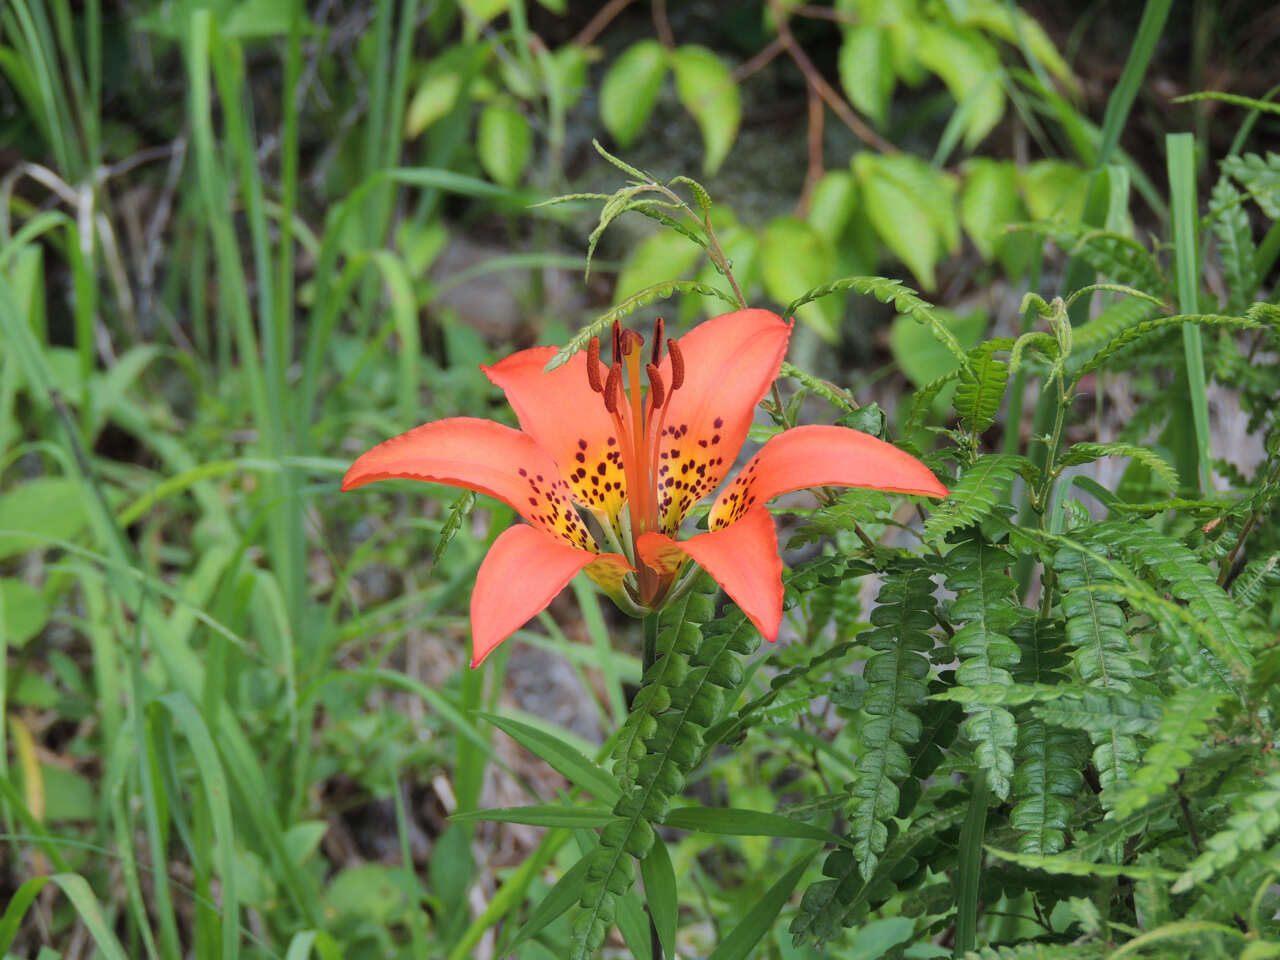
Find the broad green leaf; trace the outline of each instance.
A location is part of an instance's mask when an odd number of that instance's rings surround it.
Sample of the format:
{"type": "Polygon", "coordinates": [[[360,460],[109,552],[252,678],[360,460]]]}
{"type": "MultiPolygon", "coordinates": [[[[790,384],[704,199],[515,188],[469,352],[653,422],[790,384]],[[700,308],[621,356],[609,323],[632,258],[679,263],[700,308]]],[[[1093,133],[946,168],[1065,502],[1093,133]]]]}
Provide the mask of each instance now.
{"type": "Polygon", "coordinates": [[[43,780],[45,796],[44,818],[48,822],[74,820],[87,821],[94,820],[98,791],[88,778],[74,771],[50,764],[41,764],[41,775],[43,780]]]}
{"type": "Polygon", "coordinates": [[[532,142],[532,132],[528,121],[521,111],[512,106],[494,104],[486,107],[480,115],[477,134],[477,151],[482,166],[493,181],[505,187],[513,187],[520,181],[529,159],[532,142]]]}
{"type": "Polygon", "coordinates": [[[936,284],[935,268],[940,255],[959,246],[959,224],[955,215],[951,183],[947,177],[916,158],[903,155],[889,157],[863,152],[853,158],[853,169],[861,188],[866,212],[879,237],[919,280],[924,289],[933,289],[936,284]]]}
{"type": "Polygon", "coordinates": [[[857,208],[858,196],[856,182],[850,172],[839,170],[826,172],[815,184],[810,199],[808,221],[834,250],[857,208]]]}
{"type": "Polygon", "coordinates": [[[919,31],[916,55],[927,68],[941,78],[964,114],[965,144],[970,149],[983,139],[1000,120],[1004,112],[1005,98],[1001,82],[1001,68],[998,53],[988,40],[976,31],[929,25],[923,25],[919,31]]]}
{"type": "Polygon", "coordinates": [[[880,126],[885,122],[888,104],[896,82],[889,32],[875,25],[858,24],[845,29],[838,60],[839,74],[843,90],[853,104],[880,126]]]}
{"type": "Polygon", "coordinates": [[[69,540],[79,533],[86,523],[86,515],[81,484],[72,477],[42,477],[21,484],[0,495],[0,559],[45,546],[46,538],[69,540]]]}
{"type": "Polygon", "coordinates": [[[704,172],[711,175],[719,169],[735,139],[741,116],[741,98],[729,67],[709,49],[696,45],[684,45],[670,54],[670,63],[675,75],[677,95],[698,124],[704,143],[704,172]]]}
{"type": "Polygon", "coordinates": [[[447,114],[453,107],[462,88],[462,77],[459,73],[451,71],[428,75],[418,87],[408,105],[405,121],[405,137],[411,140],[419,136],[435,122],[447,114]]]}
{"type": "Polygon", "coordinates": [[[690,272],[702,254],[702,250],[679,234],[666,230],[660,230],[645,238],[635,249],[618,277],[614,295],[614,302],[620,302],[646,288],[661,282],[680,279],[690,272]]]}
{"type": "Polygon", "coordinates": [[[643,40],[634,44],[621,54],[607,70],[600,86],[600,106],[602,122],[622,147],[630,147],[645,125],[656,103],[667,68],[666,53],[657,41],[643,40]]]}
{"type": "Polygon", "coordinates": [[[1022,206],[1018,198],[1016,169],[1012,163],[976,157],[965,165],[965,176],[960,199],[960,217],[966,231],[985,260],[990,261],[1005,244],[1006,237],[1002,228],[1024,218],[1022,206]]]}
{"type": "Polygon", "coordinates": [[[43,594],[23,581],[12,578],[0,578],[0,637],[6,645],[20,648],[43,628],[49,617],[49,608],[43,594]]]}
{"type": "Polygon", "coordinates": [[[460,0],[460,5],[468,16],[470,20],[485,23],[497,16],[508,8],[509,0],[460,0]]]}
{"type": "MultiPolygon", "coordinates": [[[[908,378],[916,387],[922,387],[949,373],[960,365],[957,357],[933,335],[929,327],[906,315],[898,315],[890,327],[890,347],[894,358],[908,378]]],[[[962,348],[967,350],[977,345],[986,329],[989,319],[983,310],[960,316],[943,308],[935,308],[934,312],[952,333],[962,348]]]]}
{"type": "Polygon", "coordinates": [[[1033,219],[1037,221],[1060,221],[1073,224],[1079,222],[1083,213],[1088,184],[1087,176],[1079,167],[1056,160],[1041,160],[1029,164],[1020,171],[1026,204],[1033,219]]]}
{"type": "Polygon", "coordinates": [[[342,870],[326,884],[328,907],[337,917],[345,917],[384,926],[404,922],[409,912],[409,904],[416,901],[419,892],[408,889],[404,870],[398,866],[393,867],[376,864],[359,864],[342,870]]]}
{"type": "Polygon", "coordinates": [[[966,0],[958,9],[957,19],[960,23],[978,27],[1016,47],[1022,47],[1061,82],[1074,90],[1076,82],[1070,68],[1044,29],[1035,18],[1017,6],[1001,0],[966,0]]]}
{"type": "MultiPolygon", "coordinates": [[[[770,298],[784,304],[830,280],[832,273],[832,255],[828,245],[820,233],[808,223],[793,217],[778,217],[769,224],[760,239],[760,259],[763,285],[770,298]]],[[[815,329],[824,339],[834,342],[838,337],[840,320],[843,313],[843,298],[830,297],[808,303],[796,310],[800,319],[815,329]]]]}

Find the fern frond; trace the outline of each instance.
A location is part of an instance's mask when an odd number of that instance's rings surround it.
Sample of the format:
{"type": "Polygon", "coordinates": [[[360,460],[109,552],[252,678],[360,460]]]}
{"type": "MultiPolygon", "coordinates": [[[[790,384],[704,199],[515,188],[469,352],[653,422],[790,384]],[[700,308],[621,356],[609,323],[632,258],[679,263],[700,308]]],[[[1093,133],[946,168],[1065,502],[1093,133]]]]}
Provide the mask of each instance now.
{"type": "Polygon", "coordinates": [[[1242,156],[1229,156],[1222,162],[1222,169],[1236,179],[1257,203],[1266,215],[1273,220],[1280,219],[1280,154],[1268,152],[1265,159],[1257,154],[1250,153],[1242,156]]]}
{"type": "Polygon", "coordinates": [[[906,315],[929,327],[932,334],[959,362],[962,369],[968,367],[969,360],[965,350],[960,345],[949,328],[934,311],[934,307],[923,299],[912,289],[902,284],[900,280],[871,276],[860,276],[844,278],[809,290],[788,305],[783,315],[790,318],[802,305],[832,294],[849,291],[872,296],[884,303],[891,303],[900,314],[906,315]]]}
{"type": "Polygon", "coordinates": [[[922,726],[917,714],[927,695],[926,678],[930,669],[926,653],[935,643],[927,631],[935,625],[934,585],[926,565],[906,564],[886,577],[871,618],[873,629],[862,634],[860,640],[878,652],[866,662],[863,677],[867,685],[862,710],[866,718],[861,730],[861,752],[857,760],[847,816],[854,852],[864,878],[871,877],[889,838],[887,823],[897,812],[900,803],[899,784],[911,771],[907,748],[921,738],[922,726]]]}
{"type": "Polygon", "coordinates": [[[963,427],[974,433],[981,433],[992,425],[1003,399],[1009,376],[1009,363],[994,358],[995,351],[1012,345],[993,340],[982,344],[970,351],[970,366],[961,372],[953,403],[963,427]]]}
{"type": "Polygon", "coordinates": [[[887,900],[894,894],[911,888],[922,881],[927,869],[920,865],[936,854],[939,847],[954,845],[966,810],[963,801],[912,822],[909,828],[893,839],[880,859],[879,866],[870,880],[863,880],[858,859],[846,848],[839,848],[828,855],[822,870],[824,879],[815,882],[806,889],[789,929],[797,946],[807,940],[819,944],[840,937],[845,927],[853,925],[867,909],[887,900]]]}
{"type": "Polygon", "coordinates": [[[656,717],[671,707],[671,690],[684,680],[688,670],[688,658],[701,640],[701,626],[711,620],[715,611],[714,597],[696,587],[661,612],[658,645],[660,655],[643,678],[611,752],[615,773],[625,787],[635,779],[638,762],[645,753],[645,741],[655,734],[657,726],[656,717]]]}
{"type": "Polygon", "coordinates": [[[1086,375],[1099,369],[1123,350],[1136,344],[1146,338],[1161,334],[1176,326],[1188,323],[1203,327],[1215,327],[1233,330],[1242,329],[1256,329],[1261,323],[1247,317],[1235,317],[1216,314],[1189,314],[1185,315],[1158,317],[1127,328],[1113,338],[1076,369],[1073,379],[1074,386],[1086,375]]]}
{"type": "Polygon", "coordinates": [[[1124,817],[1143,808],[1170,788],[1178,777],[1180,770],[1188,766],[1208,730],[1208,725],[1226,697],[1223,693],[1208,692],[1198,687],[1190,687],[1179,691],[1165,703],[1163,716],[1153,735],[1154,742],[1145,752],[1143,764],[1113,798],[1112,805],[1116,816],[1124,817]]]}
{"type": "Polygon", "coordinates": [[[1128,298],[1107,305],[1100,310],[1097,316],[1072,331],[1072,355],[1077,358],[1086,357],[1100,349],[1124,331],[1152,319],[1159,309],[1147,300],[1128,298]]]}
{"type": "Polygon", "coordinates": [[[928,412],[933,409],[933,403],[946,386],[956,381],[961,376],[961,368],[956,368],[924,385],[914,394],[906,425],[904,429],[904,434],[909,435],[919,428],[928,412]]]}
{"type": "MultiPolygon", "coordinates": [[[[1073,651],[1073,664],[1083,682],[1103,693],[1098,699],[1128,705],[1133,702],[1125,696],[1131,688],[1130,680],[1145,674],[1125,631],[1126,621],[1118,602],[1120,594],[1108,589],[1109,584],[1119,584],[1119,579],[1106,563],[1085,549],[1062,547],[1054,556],[1053,564],[1062,594],[1061,607],[1066,620],[1066,637],[1073,651]]],[[[1126,779],[1138,755],[1136,744],[1125,727],[1113,720],[1086,728],[1095,746],[1094,760],[1104,786],[1126,779]]],[[[1065,706],[1064,703],[1037,708],[1037,715],[1051,719],[1039,710],[1065,706]]]]}
{"type": "Polygon", "coordinates": [[[1259,282],[1255,261],[1256,250],[1248,214],[1243,207],[1243,198],[1224,173],[1213,189],[1210,210],[1211,226],[1216,239],[1219,257],[1223,265],[1223,277],[1227,292],[1226,313],[1240,313],[1252,300],[1259,282]]]}
{"type": "Polygon", "coordinates": [[[1105,944],[1089,942],[1089,943],[1055,944],[1027,943],[1012,946],[990,947],[975,951],[969,951],[963,955],[963,960],[1087,960],[1106,956],[1110,949],[1105,944]]]}
{"type": "MultiPolygon", "coordinates": [[[[1237,678],[1242,679],[1247,675],[1253,656],[1239,620],[1237,607],[1230,597],[1218,584],[1214,572],[1180,541],[1147,526],[1117,522],[1099,525],[1091,530],[1091,536],[1113,548],[1123,551],[1134,566],[1148,570],[1175,597],[1185,602],[1193,620],[1204,627],[1196,633],[1215,655],[1229,665],[1237,678]]],[[[1200,677],[1206,667],[1217,673],[1216,666],[1203,663],[1198,647],[1183,645],[1183,668],[1200,677]]]]}
{"type": "Polygon", "coordinates": [[[615,819],[602,830],[598,846],[589,856],[581,902],[582,912],[574,919],[570,954],[573,960],[587,960],[603,942],[616,915],[617,899],[635,884],[635,861],[644,861],[656,840],[652,823],[662,820],[673,796],[683,789],[686,777],[704,755],[704,730],[721,718],[725,690],[736,689],[743,676],[740,658],[756,651],[762,639],[741,611],[735,610],[702,632],[691,653],[681,649],[688,634],[681,627],[665,656],[686,659],[686,668],[665,674],[668,708],[652,717],[652,734],[645,738],[645,752],[635,763],[634,782],[613,807],[615,819]]]}
{"type": "Polygon", "coordinates": [[[1077,796],[1083,780],[1077,765],[1077,737],[1067,730],[1052,728],[1041,719],[1031,718],[1020,722],[1015,753],[1017,766],[1013,781],[1012,797],[1016,802],[1009,821],[1019,833],[1017,850],[1026,854],[1057,854],[1065,847],[1065,836],[1074,806],[1072,799],[1077,796]]]}
{"type": "Polygon", "coordinates": [[[1167,284],[1167,280],[1154,256],[1138,241],[1126,235],[1102,230],[1092,230],[1083,234],[1069,251],[1069,255],[1083,260],[1113,282],[1150,291],[1161,291],[1167,284]]]}
{"type": "Polygon", "coordinates": [[[986,690],[1013,687],[1011,668],[1017,664],[1021,653],[1008,634],[1022,614],[1015,600],[1018,585],[1007,572],[1014,560],[1008,552],[985,541],[975,528],[972,538],[959,543],[948,553],[946,586],[957,593],[951,608],[951,621],[962,625],[949,642],[961,662],[955,673],[957,685],[977,691],[979,699],[964,706],[968,715],[961,729],[976,746],[976,760],[987,771],[990,788],[1002,800],[1008,797],[1014,768],[1012,751],[1017,734],[1013,716],[1007,708],[981,700],[986,690]]]}
{"type": "Polygon", "coordinates": [[[925,525],[926,540],[935,543],[941,542],[953,531],[977,524],[991,514],[998,506],[1008,503],[1014,479],[1019,474],[1028,475],[1034,468],[1025,457],[1006,454],[987,454],[979,457],[951,488],[950,495],[935,506],[925,525]]]}
{"type": "Polygon", "coordinates": [[[1107,443],[1085,442],[1075,443],[1065,451],[1060,462],[1064,466],[1072,466],[1093,462],[1104,457],[1113,456],[1127,457],[1147,467],[1153,474],[1161,479],[1169,490],[1176,490],[1178,486],[1178,477],[1175,469],[1155,451],[1147,447],[1116,441],[1107,443]]]}
{"type": "Polygon", "coordinates": [[[1230,817],[1225,828],[1206,839],[1204,852],[1179,876],[1172,889],[1175,894],[1184,892],[1207,880],[1217,872],[1228,867],[1247,854],[1260,848],[1275,834],[1280,831],[1280,771],[1273,771],[1262,780],[1258,789],[1244,797],[1240,809],[1230,817]]]}
{"type": "Polygon", "coordinates": [[[1248,563],[1232,585],[1231,595],[1240,609],[1247,609],[1257,603],[1266,587],[1280,585],[1280,551],[1276,551],[1267,556],[1259,558],[1248,563]]]}

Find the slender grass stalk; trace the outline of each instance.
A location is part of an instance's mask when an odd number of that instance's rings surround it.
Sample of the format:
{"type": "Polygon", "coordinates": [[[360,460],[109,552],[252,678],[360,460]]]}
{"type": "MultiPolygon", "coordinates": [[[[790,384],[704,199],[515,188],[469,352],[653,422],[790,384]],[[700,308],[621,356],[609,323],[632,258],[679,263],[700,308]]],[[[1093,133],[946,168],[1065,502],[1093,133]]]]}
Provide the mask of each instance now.
{"type": "MultiPolygon", "coordinates": [[[[1168,134],[1166,141],[1173,222],[1176,283],[1180,310],[1184,314],[1198,313],[1199,271],[1198,267],[1197,196],[1195,174],[1195,142],[1192,133],[1168,134]]],[[[1184,323],[1182,328],[1185,362],[1185,372],[1188,394],[1183,408],[1189,405],[1194,431],[1193,444],[1181,444],[1174,454],[1182,454],[1178,469],[1183,482],[1192,488],[1194,494],[1213,490],[1207,399],[1201,328],[1193,323],[1184,323]]],[[[1185,433],[1185,419],[1181,427],[1185,433]]]]}
{"type": "Polygon", "coordinates": [[[972,790],[966,815],[961,830],[959,842],[959,864],[956,874],[956,889],[957,915],[953,957],[962,957],[977,947],[977,909],[983,854],[983,842],[989,796],[986,769],[979,769],[971,779],[972,790]]]}

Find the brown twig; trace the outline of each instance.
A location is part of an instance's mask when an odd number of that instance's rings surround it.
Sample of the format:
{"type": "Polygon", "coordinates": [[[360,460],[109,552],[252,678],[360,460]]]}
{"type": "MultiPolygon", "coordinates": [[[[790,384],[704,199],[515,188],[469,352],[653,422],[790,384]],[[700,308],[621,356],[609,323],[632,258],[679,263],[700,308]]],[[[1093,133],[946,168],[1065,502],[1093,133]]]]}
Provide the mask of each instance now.
{"type": "Polygon", "coordinates": [[[807,4],[803,4],[791,9],[792,14],[815,19],[822,19],[852,25],[857,25],[862,21],[856,15],[833,9],[807,4]]]}
{"type": "Polygon", "coordinates": [[[736,84],[753,75],[778,56],[784,48],[781,38],[775,37],[772,41],[753,56],[734,70],[732,76],[732,81],[736,84]]]}
{"type": "Polygon", "coordinates": [[[805,177],[797,207],[797,216],[807,219],[812,193],[818,181],[824,173],[823,146],[824,111],[821,98],[811,83],[808,87],[808,162],[805,177]]]}
{"type": "Polygon", "coordinates": [[[589,46],[619,13],[629,5],[634,0],[609,0],[571,41],[572,45],[579,47],[589,46]]]}
{"type": "Polygon", "coordinates": [[[652,0],[652,14],[656,33],[663,47],[670,50],[675,48],[675,38],[668,19],[666,7],[666,0],[652,0]]]}
{"type": "Polygon", "coordinates": [[[857,138],[879,152],[887,154],[897,154],[897,148],[880,136],[859,118],[844,98],[831,87],[792,35],[784,13],[779,7],[777,0],[768,0],[770,8],[773,11],[779,39],[810,85],[857,138]]]}

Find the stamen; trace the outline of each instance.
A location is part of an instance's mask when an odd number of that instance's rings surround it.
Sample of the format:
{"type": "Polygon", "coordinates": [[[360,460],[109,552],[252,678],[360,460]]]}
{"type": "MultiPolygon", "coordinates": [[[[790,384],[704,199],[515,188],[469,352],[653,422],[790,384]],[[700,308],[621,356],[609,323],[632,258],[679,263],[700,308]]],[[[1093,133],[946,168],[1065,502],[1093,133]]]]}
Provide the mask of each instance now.
{"type": "Polygon", "coordinates": [[[684,362],[677,340],[668,338],[667,346],[672,368],[672,377],[671,390],[674,391],[680,388],[684,380],[684,362]]]}
{"type": "Polygon", "coordinates": [[[658,317],[655,323],[652,347],[652,355],[651,364],[656,366],[660,362],[662,345],[664,334],[664,321],[662,317],[658,317]]]}
{"type": "Polygon", "coordinates": [[[614,364],[609,370],[603,391],[603,396],[606,409],[610,414],[617,414],[619,405],[619,400],[622,394],[622,375],[621,366],[614,364]]]}
{"type": "Polygon", "coordinates": [[[619,321],[615,321],[612,327],[612,350],[613,362],[615,365],[620,363],[622,359],[621,339],[622,329],[619,321]]]}
{"type": "Polygon", "coordinates": [[[649,380],[650,388],[649,398],[652,404],[651,409],[656,410],[663,406],[665,391],[665,386],[656,363],[651,363],[646,366],[646,372],[649,380]]]}
{"type": "Polygon", "coordinates": [[[588,346],[587,377],[591,390],[597,394],[602,393],[604,388],[602,383],[599,369],[600,363],[599,357],[600,353],[599,337],[593,337],[588,346]]]}

